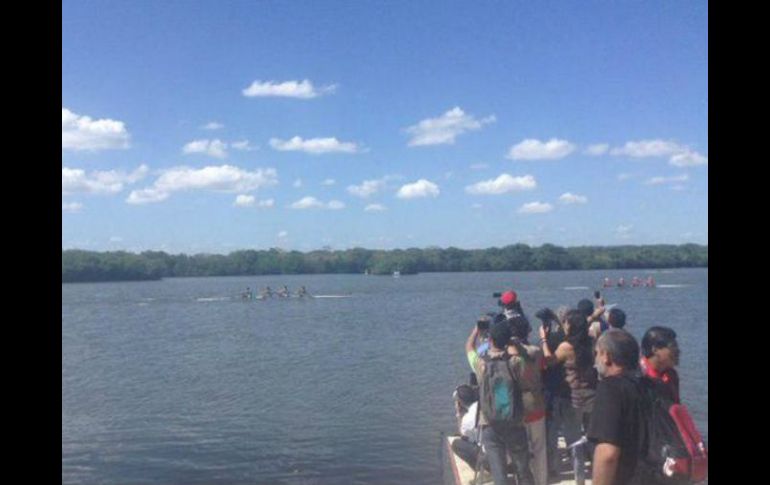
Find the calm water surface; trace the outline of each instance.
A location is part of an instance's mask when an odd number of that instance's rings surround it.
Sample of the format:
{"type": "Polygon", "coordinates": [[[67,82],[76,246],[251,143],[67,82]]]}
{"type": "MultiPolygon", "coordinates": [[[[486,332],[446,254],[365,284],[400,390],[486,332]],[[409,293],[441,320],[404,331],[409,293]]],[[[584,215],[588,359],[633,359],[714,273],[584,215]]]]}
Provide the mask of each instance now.
{"type": "Polygon", "coordinates": [[[441,473],[438,451],[440,432],[453,430],[452,389],[467,380],[469,370],[462,348],[478,314],[496,309],[492,293],[508,287],[515,288],[530,319],[540,307],[574,303],[590,294],[604,277],[654,276],[658,284],[669,287],[606,290],[607,303],[616,303],[628,313],[628,328],[638,339],[650,325],[668,325],[677,331],[682,352],[680,368],[682,397],[703,433],[708,435],[708,269],[679,270],[424,274],[397,278],[356,275],[329,275],[174,279],[152,282],[62,285],[62,482],[86,484],[343,484],[440,483],[441,473]],[[303,284],[314,294],[350,294],[347,299],[240,301],[235,295],[247,286],[276,288],[286,284],[293,290],[303,284]]]}

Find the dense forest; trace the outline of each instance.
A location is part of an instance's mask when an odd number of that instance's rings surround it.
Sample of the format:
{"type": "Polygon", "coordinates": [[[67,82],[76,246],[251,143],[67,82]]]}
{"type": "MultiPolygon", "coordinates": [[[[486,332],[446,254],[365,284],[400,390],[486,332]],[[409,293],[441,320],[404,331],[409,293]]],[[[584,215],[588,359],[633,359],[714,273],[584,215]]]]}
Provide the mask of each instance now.
{"type": "Polygon", "coordinates": [[[371,274],[390,274],[395,270],[407,275],[422,272],[505,271],[661,268],[688,267],[708,267],[708,246],[692,244],[674,245],[561,247],[549,244],[533,248],[522,243],[499,248],[465,250],[452,247],[419,249],[373,250],[358,248],[343,250],[319,250],[304,253],[273,248],[268,250],[239,250],[228,255],[216,254],[174,255],[156,251],[146,251],[138,254],[123,251],[109,252],[97,252],[80,250],[62,250],[62,282],[141,280],[154,280],[167,277],[342,273],[360,274],[367,271],[371,274]]]}

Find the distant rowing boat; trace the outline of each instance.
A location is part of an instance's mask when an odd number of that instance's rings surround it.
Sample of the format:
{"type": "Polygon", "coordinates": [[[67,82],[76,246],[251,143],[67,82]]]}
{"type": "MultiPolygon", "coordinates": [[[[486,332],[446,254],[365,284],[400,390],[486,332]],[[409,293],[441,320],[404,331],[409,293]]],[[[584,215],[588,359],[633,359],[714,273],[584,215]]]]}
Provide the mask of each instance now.
{"type": "MultiPolygon", "coordinates": [[[[294,300],[317,299],[351,298],[353,295],[348,294],[344,295],[343,294],[321,295],[307,295],[301,296],[294,295],[288,296],[277,296],[267,297],[263,295],[260,295],[253,298],[241,298],[241,301],[245,301],[258,300],[262,301],[271,300],[294,300]]],[[[213,298],[199,298],[198,301],[216,301],[219,299],[213,298]]]]}

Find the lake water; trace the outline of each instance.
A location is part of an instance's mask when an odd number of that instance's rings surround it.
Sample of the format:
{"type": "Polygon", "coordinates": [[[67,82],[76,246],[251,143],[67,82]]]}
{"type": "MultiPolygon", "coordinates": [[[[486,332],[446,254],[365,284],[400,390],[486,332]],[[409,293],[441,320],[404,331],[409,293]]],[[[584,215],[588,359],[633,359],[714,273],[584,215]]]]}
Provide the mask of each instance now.
{"type": "Polygon", "coordinates": [[[85,484],[371,484],[440,483],[439,434],[455,427],[451,395],[454,387],[467,381],[469,370],[462,347],[478,315],[496,309],[492,292],[515,288],[534,327],[534,312],[543,306],[574,305],[580,298],[589,298],[605,276],[653,276],[661,287],[604,290],[607,303],[617,303],[629,315],[627,329],[638,338],[651,325],[669,325],[679,334],[681,393],[703,434],[708,435],[708,269],[670,270],[423,274],[398,278],[357,275],[320,275],[170,279],[157,282],[62,284],[62,482],[85,484]],[[340,299],[241,301],[236,295],[247,286],[277,288],[285,284],[293,290],[304,284],[312,294],[352,295],[340,299]]]}

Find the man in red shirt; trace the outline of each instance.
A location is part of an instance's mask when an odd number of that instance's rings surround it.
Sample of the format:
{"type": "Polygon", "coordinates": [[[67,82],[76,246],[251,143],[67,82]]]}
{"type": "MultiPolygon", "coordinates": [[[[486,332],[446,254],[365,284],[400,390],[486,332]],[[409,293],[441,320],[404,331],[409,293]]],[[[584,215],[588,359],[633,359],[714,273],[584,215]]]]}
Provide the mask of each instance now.
{"type": "Polygon", "coordinates": [[[680,403],[679,392],[679,378],[674,366],[678,366],[680,353],[674,330],[667,327],[655,326],[646,331],[641,343],[642,356],[640,360],[640,368],[647,377],[658,380],[663,383],[670,392],[670,396],[676,403],[680,403]]]}

